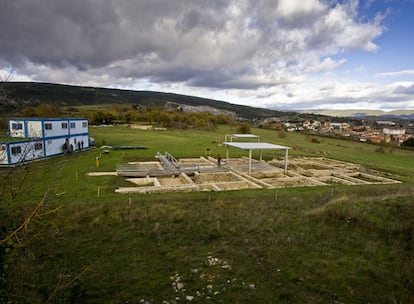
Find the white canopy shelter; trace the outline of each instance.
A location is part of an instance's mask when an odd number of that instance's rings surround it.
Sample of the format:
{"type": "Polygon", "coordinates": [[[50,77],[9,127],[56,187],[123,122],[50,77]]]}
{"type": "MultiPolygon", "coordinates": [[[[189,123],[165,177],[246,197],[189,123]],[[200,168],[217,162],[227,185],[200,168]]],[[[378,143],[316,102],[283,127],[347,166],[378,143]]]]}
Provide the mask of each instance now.
{"type": "Polygon", "coordinates": [[[229,147],[233,147],[244,150],[248,150],[249,152],[249,168],[248,172],[249,176],[251,174],[252,152],[254,150],[259,150],[260,152],[260,162],[262,159],[262,150],[285,150],[285,175],[287,171],[288,161],[288,151],[290,147],[278,145],[273,144],[264,142],[223,142],[223,145],[225,145],[227,149],[226,153],[227,160],[229,156],[228,146],[229,147]]]}
{"type": "Polygon", "coordinates": [[[234,138],[245,139],[257,139],[257,142],[260,142],[260,136],[252,134],[233,134],[229,135],[226,135],[225,138],[225,142],[232,142],[234,138]]]}

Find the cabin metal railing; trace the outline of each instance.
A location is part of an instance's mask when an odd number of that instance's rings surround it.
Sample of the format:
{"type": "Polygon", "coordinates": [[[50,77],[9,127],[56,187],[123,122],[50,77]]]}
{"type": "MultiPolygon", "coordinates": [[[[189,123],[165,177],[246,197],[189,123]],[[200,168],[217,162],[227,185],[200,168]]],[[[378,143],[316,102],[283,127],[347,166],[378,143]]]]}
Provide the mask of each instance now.
{"type": "Polygon", "coordinates": [[[172,155],[168,152],[165,152],[164,155],[170,162],[174,163],[178,163],[178,160],[172,155]]]}
{"type": "Polygon", "coordinates": [[[161,164],[166,171],[170,173],[179,174],[181,171],[177,168],[179,167],[179,163],[171,154],[167,152],[163,155],[161,153],[157,152],[156,158],[158,158],[161,164]]]}

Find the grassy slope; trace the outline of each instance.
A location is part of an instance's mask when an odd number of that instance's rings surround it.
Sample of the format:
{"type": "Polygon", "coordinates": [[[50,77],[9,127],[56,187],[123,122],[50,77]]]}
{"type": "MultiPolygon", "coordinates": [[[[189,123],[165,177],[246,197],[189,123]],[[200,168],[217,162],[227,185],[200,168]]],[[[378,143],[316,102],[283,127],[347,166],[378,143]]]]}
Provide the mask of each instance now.
{"type": "MultiPolygon", "coordinates": [[[[10,274],[17,294],[27,297],[31,303],[43,303],[50,295],[54,295],[52,302],[97,303],[135,303],[143,299],[156,303],[169,302],[185,302],[185,296],[192,295],[197,302],[230,303],[330,303],[334,302],[357,303],[414,302],[413,226],[414,206],[413,198],[414,153],[397,149],[384,153],[375,152],[377,146],[322,138],[320,144],[312,143],[308,137],[289,133],[286,138],[278,138],[274,131],[254,130],[263,140],[296,147],[290,154],[320,156],[327,152],[329,157],[368,164],[372,168],[385,170],[405,181],[403,185],[299,188],[272,190],[250,190],[216,193],[212,192],[141,195],[120,195],[113,193],[113,188],[126,182],[116,177],[86,177],[85,172],[95,171],[95,160],[98,150],[38,162],[30,166],[29,178],[24,191],[16,200],[16,205],[28,207],[38,202],[47,191],[47,206],[61,210],[43,217],[40,222],[46,228],[16,259],[10,274]],[[179,281],[185,285],[176,293],[173,283],[179,281]]],[[[148,150],[114,151],[102,157],[100,171],[113,170],[116,163],[137,159],[152,159],[156,151],[167,151],[178,157],[203,155],[206,147],[211,148],[213,154],[226,152],[215,143],[236,130],[222,127],[217,132],[199,131],[142,131],[115,127],[90,130],[98,144],[125,145],[146,145],[148,150]]],[[[242,151],[232,150],[230,156],[245,155],[242,151]]],[[[267,152],[265,158],[273,157],[275,152],[267,152]]]]}

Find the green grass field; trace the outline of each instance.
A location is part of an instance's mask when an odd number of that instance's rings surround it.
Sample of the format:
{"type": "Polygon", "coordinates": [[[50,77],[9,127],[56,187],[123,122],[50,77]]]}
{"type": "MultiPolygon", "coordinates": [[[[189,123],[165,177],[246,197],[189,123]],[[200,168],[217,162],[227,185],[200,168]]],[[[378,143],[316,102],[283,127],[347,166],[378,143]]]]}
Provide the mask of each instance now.
{"type": "MultiPolygon", "coordinates": [[[[261,189],[220,192],[172,193],[140,195],[136,194],[121,195],[114,193],[114,188],[126,182],[117,176],[89,177],[85,173],[92,171],[114,171],[116,164],[132,160],[154,160],[155,153],[167,151],[177,157],[197,157],[205,154],[205,148],[211,149],[212,155],[225,154],[225,149],[218,145],[226,134],[238,133],[230,127],[221,127],[215,131],[183,130],[171,131],[142,131],[119,127],[91,128],[90,132],[98,145],[128,145],[147,146],[146,150],[116,150],[101,155],[99,148],[72,155],[53,158],[18,168],[6,182],[19,193],[12,201],[11,211],[29,213],[43,199],[45,203],[31,222],[19,235],[23,247],[16,246],[8,257],[6,302],[23,303],[218,303],[414,303],[414,152],[387,148],[378,153],[378,146],[319,137],[316,144],[310,136],[290,133],[280,137],[277,132],[253,128],[252,133],[260,135],[261,140],[292,147],[289,155],[326,157],[359,163],[373,169],[384,171],[404,182],[398,185],[338,186],[309,187],[272,190],[261,189]],[[95,168],[95,158],[100,155],[100,168],[95,168]],[[20,178],[26,174],[26,178],[19,191],[20,178]]],[[[277,158],[279,152],[265,152],[265,159],[277,158]]],[[[233,150],[231,156],[246,155],[243,151],[233,150]]]]}

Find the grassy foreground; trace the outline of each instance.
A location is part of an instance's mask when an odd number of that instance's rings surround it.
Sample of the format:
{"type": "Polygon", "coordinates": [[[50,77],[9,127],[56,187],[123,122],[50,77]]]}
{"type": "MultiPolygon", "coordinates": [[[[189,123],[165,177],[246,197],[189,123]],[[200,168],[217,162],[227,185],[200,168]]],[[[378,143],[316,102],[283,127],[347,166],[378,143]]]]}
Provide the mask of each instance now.
{"type": "MultiPolygon", "coordinates": [[[[294,147],[290,154],[328,157],[362,163],[374,169],[382,170],[403,181],[401,185],[339,186],[269,190],[248,190],[224,192],[174,193],[143,195],[121,195],[113,193],[114,187],[126,183],[119,177],[87,177],[86,172],[114,170],[116,163],[132,160],[153,159],[155,153],[167,151],[178,157],[199,157],[209,147],[213,154],[226,152],[216,144],[224,139],[224,135],[237,132],[227,127],[215,131],[139,131],[121,127],[109,127],[90,130],[98,144],[148,146],[147,150],[117,150],[101,156],[101,167],[95,169],[95,157],[100,154],[99,149],[34,163],[19,170],[9,182],[17,187],[21,174],[29,173],[12,206],[16,211],[31,210],[43,200],[39,213],[24,232],[25,247],[14,249],[7,271],[9,288],[8,300],[18,303],[186,303],[191,302],[199,303],[414,303],[414,179],[414,152],[396,149],[379,152],[377,146],[323,138],[317,144],[304,135],[292,134],[279,138],[276,133],[264,130],[253,130],[262,140],[294,147]]],[[[267,152],[264,158],[278,157],[276,152],[267,152]]],[[[235,149],[230,156],[245,155],[235,149]]]]}

